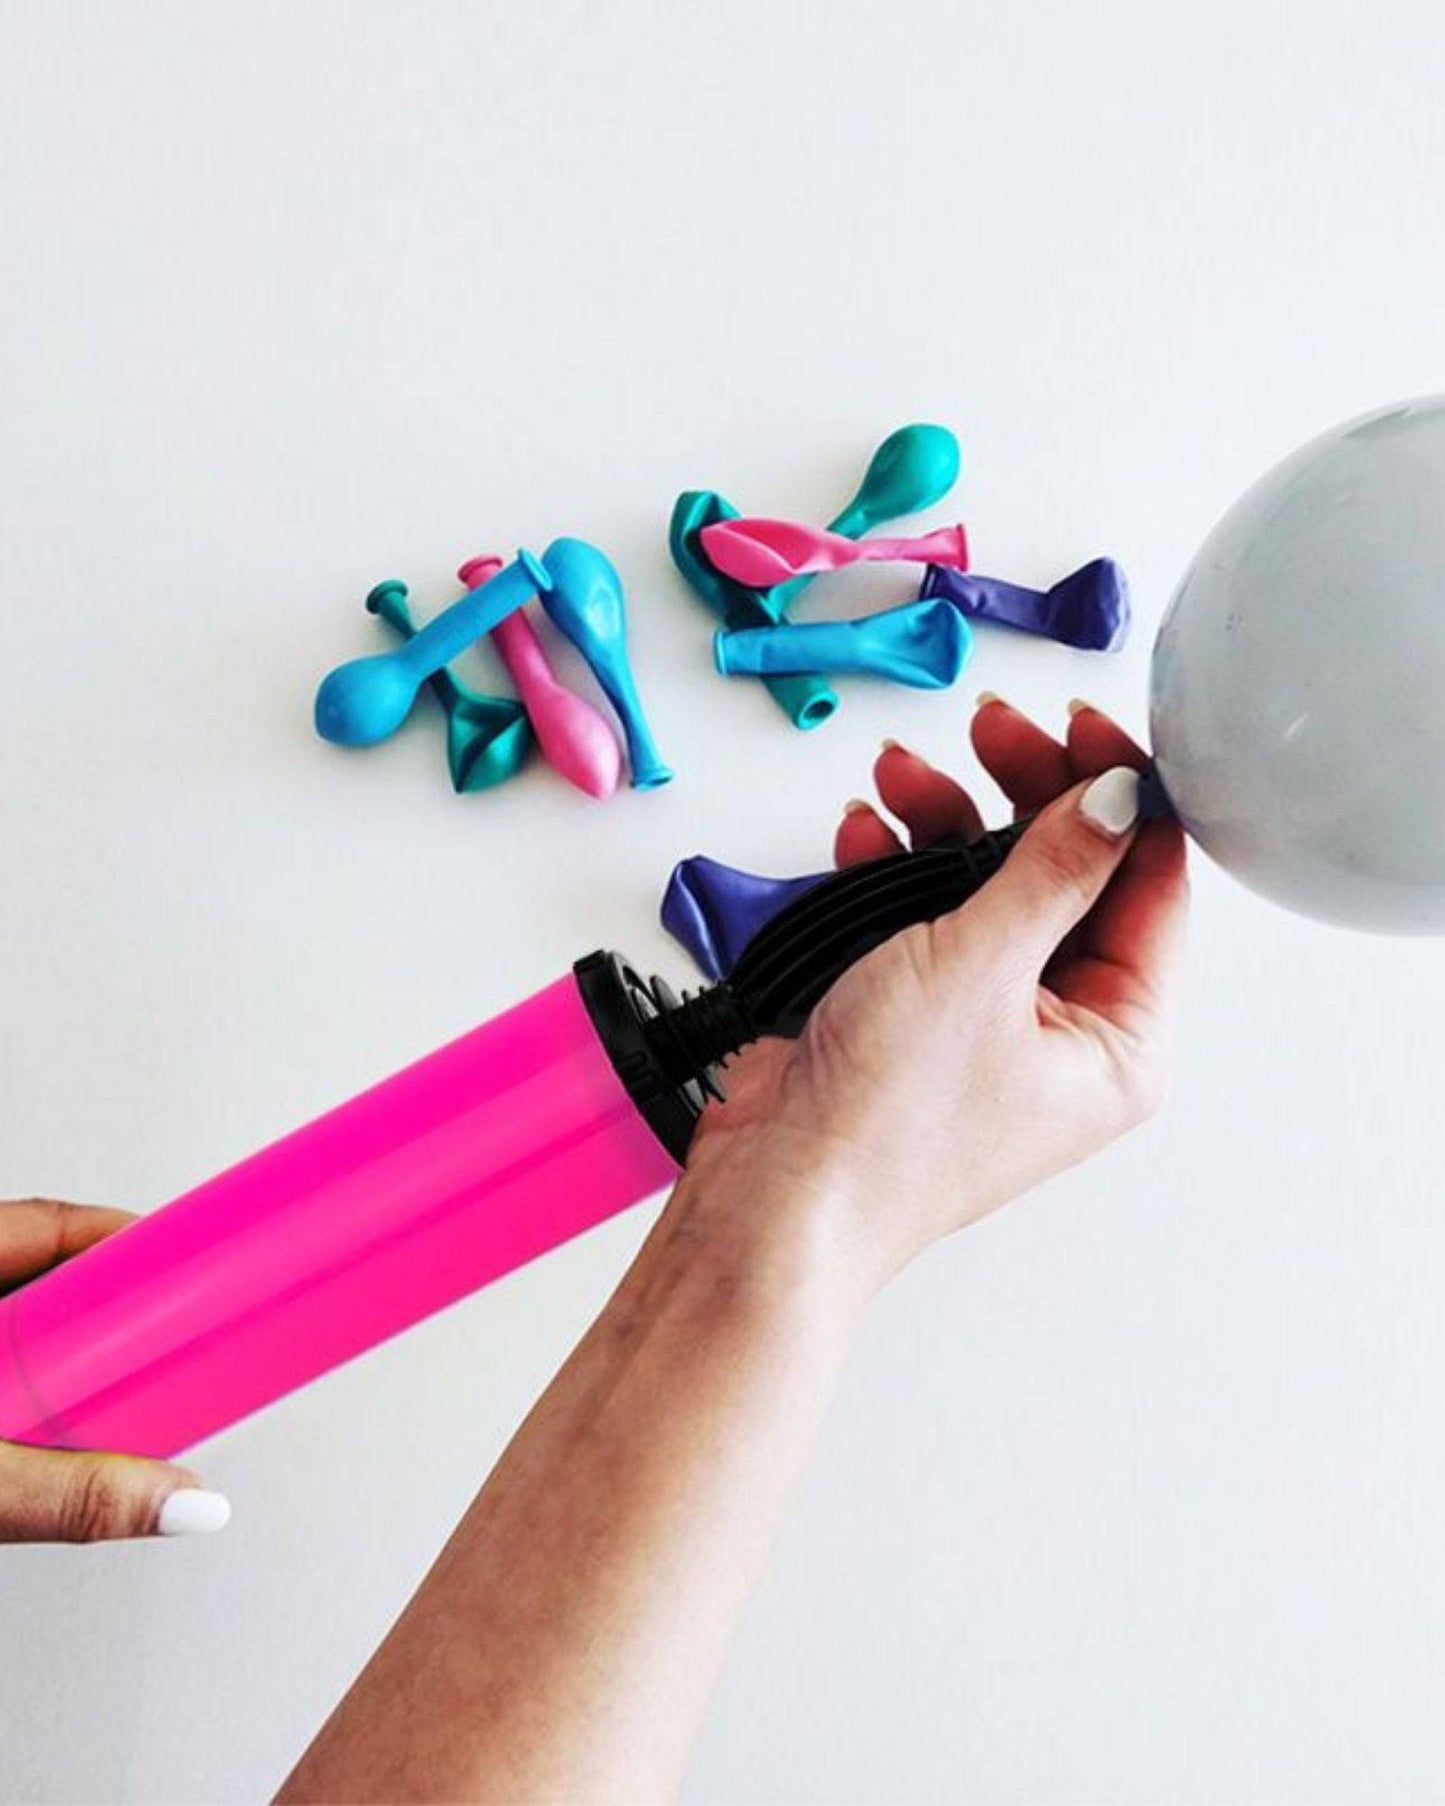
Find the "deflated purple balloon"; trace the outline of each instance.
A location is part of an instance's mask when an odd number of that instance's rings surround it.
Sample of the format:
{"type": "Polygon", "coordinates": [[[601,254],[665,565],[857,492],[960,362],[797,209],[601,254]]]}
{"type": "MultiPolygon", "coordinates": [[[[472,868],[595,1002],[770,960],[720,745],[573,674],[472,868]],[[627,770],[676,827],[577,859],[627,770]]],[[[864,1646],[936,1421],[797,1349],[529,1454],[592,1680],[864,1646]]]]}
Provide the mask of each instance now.
{"type": "Polygon", "coordinates": [[[1062,579],[1047,592],[1039,592],[994,578],[930,564],[919,592],[920,599],[944,598],[970,618],[994,621],[1086,650],[1113,651],[1120,649],[1127,638],[1131,616],[1128,585],[1122,569],[1111,558],[1096,559],[1062,579]]]}
{"type": "Polygon", "coordinates": [[[661,923],[710,979],[724,978],[751,937],[781,909],[834,874],[830,872],[780,879],[743,872],[700,854],[679,862],[670,876],[661,907],[661,923]]]}

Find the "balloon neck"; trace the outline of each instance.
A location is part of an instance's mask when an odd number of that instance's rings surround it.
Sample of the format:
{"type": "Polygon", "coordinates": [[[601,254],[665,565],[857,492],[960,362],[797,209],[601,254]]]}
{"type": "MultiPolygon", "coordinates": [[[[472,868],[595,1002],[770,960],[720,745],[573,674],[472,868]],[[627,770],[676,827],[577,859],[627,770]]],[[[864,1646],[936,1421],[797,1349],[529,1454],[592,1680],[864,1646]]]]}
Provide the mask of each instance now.
{"type": "Polygon", "coordinates": [[[1139,793],[1139,815],[1141,820],[1151,820],[1168,818],[1177,815],[1156,764],[1151,763],[1141,777],[1139,793]]]}
{"type": "Polygon", "coordinates": [[[875,517],[865,502],[856,501],[851,503],[830,522],[828,530],[851,539],[859,538],[888,516],[875,517]]]}

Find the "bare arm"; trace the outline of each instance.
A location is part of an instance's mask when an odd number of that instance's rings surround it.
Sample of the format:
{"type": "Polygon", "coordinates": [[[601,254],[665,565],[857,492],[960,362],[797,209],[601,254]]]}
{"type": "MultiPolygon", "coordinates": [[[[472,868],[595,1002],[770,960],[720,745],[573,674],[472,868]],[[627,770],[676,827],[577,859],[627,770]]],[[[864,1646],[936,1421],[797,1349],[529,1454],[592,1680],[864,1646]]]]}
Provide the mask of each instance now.
{"type": "MultiPolygon", "coordinates": [[[[1133,828],[1134,783],[1118,769],[1092,787],[1078,781],[1143,756],[1095,711],[1075,715],[1064,747],[997,702],[974,720],[979,755],[1020,808],[1070,789],[1033,826],[1000,874],[955,915],[899,935],[844,974],[795,1042],[761,1042],[728,1066],[728,1103],[703,1117],[683,1178],[624,1283],[523,1426],[406,1611],[281,1792],[283,1800],[656,1799],[676,1790],[725,1649],[869,1297],[922,1248],[1102,1145],[1148,1112],[1159,1085],[1185,902],[1182,840],[1172,823],[1133,828]]],[[[979,823],[966,793],[899,747],[878,761],[879,792],[920,841],[979,823]]],[[[890,850],[891,830],[867,807],[851,811],[838,835],[842,863],[890,850]]]]}
{"type": "Polygon", "coordinates": [[[805,1459],[857,1316],[857,1301],[831,1280],[832,1263],[809,1250],[811,1200],[708,1198],[683,1181],[626,1279],[527,1420],[395,1628],[283,1790],[283,1800],[660,1799],[675,1791],[742,1603],[763,1560],[792,1480],[805,1459]]]}

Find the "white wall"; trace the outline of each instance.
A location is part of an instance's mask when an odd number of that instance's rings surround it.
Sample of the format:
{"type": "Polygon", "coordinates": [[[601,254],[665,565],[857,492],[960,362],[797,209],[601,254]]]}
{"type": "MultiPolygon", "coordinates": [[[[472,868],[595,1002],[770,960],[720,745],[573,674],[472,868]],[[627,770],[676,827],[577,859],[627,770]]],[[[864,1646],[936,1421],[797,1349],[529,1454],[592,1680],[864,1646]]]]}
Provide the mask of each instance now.
{"type": "MultiPolygon", "coordinates": [[[[1150,634],[1184,559],[1237,489],[1307,434],[1372,403],[1441,385],[1445,31],[1437,8],[1227,0],[1209,7],[937,4],[45,4],[1,0],[0,587],[0,1195],[35,1189],[147,1206],[514,999],[599,942],[679,972],[653,911],[673,858],[700,848],[763,871],[816,865],[883,732],[964,767],[967,696],[986,685],[1056,721],[1080,691],[1141,727],[1150,634]],[[962,499],[981,568],[1043,580],[1106,550],[1132,572],[1142,620],[1116,661],[983,634],[961,693],[937,698],[852,684],[835,724],[797,736],[756,689],[710,675],[707,621],[669,570],[663,527],[679,488],[714,483],[754,509],[825,515],[884,431],[920,416],[955,423],[967,449],[962,499]],[[638,670],[680,781],[594,809],[539,770],[495,797],[452,798],[432,718],[365,758],[315,743],[307,716],[319,672],[378,643],[359,598],[393,572],[433,606],[459,556],[564,530],[603,542],[631,580],[638,670]]],[[[1445,1585],[1439,949],[1352,939],[1276,915],[1201,868],[1189,1019],[1176,1102],[1149,1132],[924,1261],[878,1307],[721,1693],[691,1784],[696,1800],[1399,1801],[1445,1794],[1438,1684],[1445,1585]]],[[[7,1800],[247,1800],[272,1787],[389,1620],[526,1407],[620,1272],[650,1215],[637,1211],[199,1452],[237,1509],[226,1536],[189,1546],[0,1552],[0,1792],[7,1800]]],[[[909,593],[904,574],[842,587],[845,604],[909,593]]]]}

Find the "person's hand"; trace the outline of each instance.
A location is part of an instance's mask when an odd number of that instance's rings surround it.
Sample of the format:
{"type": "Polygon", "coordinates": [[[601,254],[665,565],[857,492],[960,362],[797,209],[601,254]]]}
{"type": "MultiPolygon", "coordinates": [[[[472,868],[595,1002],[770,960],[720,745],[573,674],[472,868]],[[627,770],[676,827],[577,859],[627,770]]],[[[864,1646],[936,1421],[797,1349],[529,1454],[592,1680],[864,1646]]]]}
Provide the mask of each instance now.
{"type": "MultiPolygon", "coordinates": [[[[1135,826],[1142,751],[1098,710],[1074,704],[1063,745],[997,698],[985,697],[971,725],[974,750],[1020,814],[1041,811],[999,873],[957,911],[894,936],[844,974],[814,1011],[798,1040],[762,1040],[726,1065],[727,1103],[705,1112],[690,1153],[683,1185],[714,1194],[761,1222],[803,1214],[810,1243],[819,1239],[869,1291],[931,1241],[979,1217],[1105,1145],[1151,1113],[1163,1095],[1187,901],[1183,832],[1171,818],[1135,826]]],[[[978,834],[982,818],[965,790],[913,754],[890,741],[874,765],[878,793],[918,848],[951,833],[978,834]]],[[[870,804],[849,804],[835,841],[837,862],[844,866],[901,850],[899,838],[870,804]]]]}
{"type": "MultiPolygon", "coordinates": [[[[88,1542],[140,1537],[196,1534],[222,1529],[231,1512],[222,1495],[201,1489],[195,1475],[176,1465],[114,1454],[52,1451],[0,1441],[0,1542],[88,1542]]],[[[125,1212],[39,1199],[0,1202],[0,1293],[13,1289],[125,1226],[131,1219],[125,1212]]]]}

